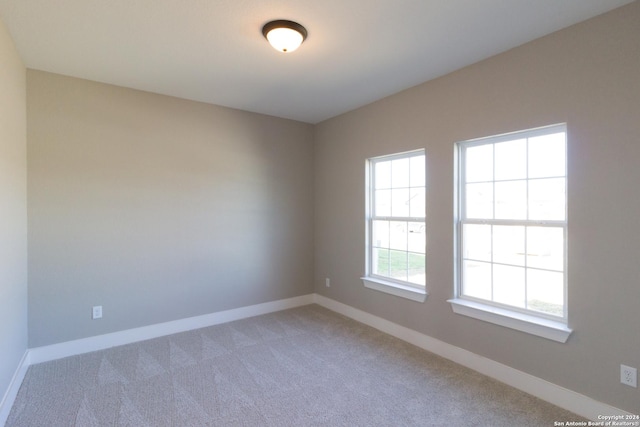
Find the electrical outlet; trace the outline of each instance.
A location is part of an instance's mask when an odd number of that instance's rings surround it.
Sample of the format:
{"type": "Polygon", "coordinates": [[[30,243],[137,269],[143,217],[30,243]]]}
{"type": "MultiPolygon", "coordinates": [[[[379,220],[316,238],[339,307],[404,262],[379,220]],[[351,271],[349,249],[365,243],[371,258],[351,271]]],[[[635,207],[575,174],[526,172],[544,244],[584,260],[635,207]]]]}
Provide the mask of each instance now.
{"type": "Polygon", "coordinates": [[[632,387],[637,388],[637,369],[635,368],[624,365],[620,365],[620,379],[621,383],[632,387]]]}
{"type": "Polygon", "coordinates": [[[102,306],[94,306],[92,309],[92,319],[98,319],[102,318],[102,306]]]}
{"type": "Polygon", "coordinates": [[[330,278],[325,278],[325,283],[326,287],[330,287],[331,286],[330,283],[330,278]]]}

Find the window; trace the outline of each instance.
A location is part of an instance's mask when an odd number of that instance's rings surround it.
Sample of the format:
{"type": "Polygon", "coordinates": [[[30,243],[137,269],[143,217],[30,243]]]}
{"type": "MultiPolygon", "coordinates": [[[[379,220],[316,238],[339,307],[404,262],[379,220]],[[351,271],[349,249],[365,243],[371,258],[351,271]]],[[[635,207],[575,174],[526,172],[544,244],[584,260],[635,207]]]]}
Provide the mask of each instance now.
{"type": "MultiPolygon", "coordinates": [[[[495,318],[496,314],[531,323],[553,325],[566,332],[567,309],[566,274],[567,222],[566,125],[558,125],[516,133],[457,143],[458,176],[457,187],[458,217],[456,223],[457,263],[456,267],[457,285],[454,311],[463,306],[467,311],[471,308],[483,310],[495,318]]],[[[501,320],[493,323],[504,324],[501,320]]]]}
{"type": "Polygon", "coordinates": [[[424,301],[426,294],[425,290],[426,278],[426,234],[425,215],[426,192],[425,155],[424,150],[368,159],[367,236],[367,254],[365,286],[378,290],[411,299],[424,301]]]}

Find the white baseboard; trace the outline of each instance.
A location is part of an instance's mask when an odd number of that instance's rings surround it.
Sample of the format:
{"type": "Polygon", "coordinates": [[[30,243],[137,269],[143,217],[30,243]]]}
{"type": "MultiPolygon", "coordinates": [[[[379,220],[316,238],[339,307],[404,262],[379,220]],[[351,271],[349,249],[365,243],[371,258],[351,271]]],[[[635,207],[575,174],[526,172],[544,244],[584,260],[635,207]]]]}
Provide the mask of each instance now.
{"type": "Polygon", "coordinates": [[[313,294],[281,300],[274,301],[188,318],[96,336],[45,346],[29,349],[30,364],[35,364],[122,345],[210,326],[306,305],[313,304],[313,294]]]}
{"type": "Polygon", "coordinates": [[[311,294],[275,301],[194,317],[46,346],[29,349],[24,355],[0,404],[0,426],[4,425],[29,365],[131,343],[261,315],[314,303],[368,325],[440,356],[448,359],[565,409],[591,420],[598,421],[598,415],[632,415],[627,412],[497,362],[399,325],[374,315],[317,294],[311,294]]]}
{"type": "Polygon", "coordinates": [[[35,364],[100,350],[108,348],[201,328],[288,309],[311,304],[314,302],[314,293],[297,297],[269,302],[183,319],[91,337],[45,346],[28,349],[24,355],[0,404],[0,426],[4,426],[29,366],[35,364]]]}
{"type": "Polygon", "coordinates": [[[521,371],[415,331],[366,312],[328,298],[318,294],[314,294],[314,302],[319,305],[377,329],[388,334],[481,373],[534,396],[593,421],[600,421],[597,416],[608,415],[632,415],[627,412],[521,371]]]}
{"type": "Polygon", "coordinates": [[[25,375],[30,364],[29,355],[29,351],[27,350],[22,357],[9,385],[0,403],[0,426],[4,426],[8,417],[25,375]]]}

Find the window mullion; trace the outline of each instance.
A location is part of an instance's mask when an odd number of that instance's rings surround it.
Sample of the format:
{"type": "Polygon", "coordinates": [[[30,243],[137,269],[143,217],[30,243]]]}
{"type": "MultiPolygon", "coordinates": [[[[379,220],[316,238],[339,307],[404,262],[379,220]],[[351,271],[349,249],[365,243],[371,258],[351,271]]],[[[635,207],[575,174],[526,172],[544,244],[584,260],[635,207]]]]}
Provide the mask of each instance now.
{"type": "Polygon", "coordinates": [[[519,226],[551,227],[556,227],[560,228],[566,226],[566,221],[562,221],[558,220],[556,221],[522,220],[509,220],[499,219],[495,220],[489,219],[481,219],[472,218],[468,219],[461,220],[459,221],[466,224],[489,225],[519,226]]]}
{"type": "Polygon", "coordinates": [[[414,217],[404,217],[382,216],[378,216],[376,217],[372,217],[372,220],[376,221],[386,221],[403,222],[420,223],[424,223],[425,219],[424,218],[414,217]]]}

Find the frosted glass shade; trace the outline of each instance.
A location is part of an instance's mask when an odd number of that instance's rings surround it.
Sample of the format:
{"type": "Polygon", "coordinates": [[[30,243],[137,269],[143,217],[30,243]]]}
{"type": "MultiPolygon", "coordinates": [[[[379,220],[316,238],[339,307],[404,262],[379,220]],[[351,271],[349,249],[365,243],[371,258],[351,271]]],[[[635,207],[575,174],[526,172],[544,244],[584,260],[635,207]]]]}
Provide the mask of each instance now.
{"type": "Polygon", "coordinates": [[[285,53],[295,51],[301,44],[303,40],[302,34],[292,29],[286,28],[277,28],[270,31],[266,36],[268,41],[275,49],[285,53]]]}

